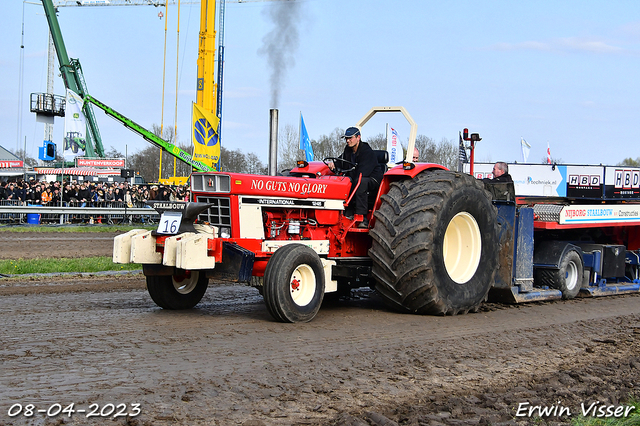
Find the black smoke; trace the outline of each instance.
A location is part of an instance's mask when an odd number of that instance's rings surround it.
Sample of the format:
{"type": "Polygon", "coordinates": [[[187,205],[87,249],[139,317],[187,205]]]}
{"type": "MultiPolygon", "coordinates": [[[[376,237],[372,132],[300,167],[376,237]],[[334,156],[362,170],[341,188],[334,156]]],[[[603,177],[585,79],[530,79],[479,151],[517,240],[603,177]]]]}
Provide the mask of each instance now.
{"type": "Polygon", "coordinates": [[[292,0],[280,0],[268,5],[265,10],[265,14],[274,23],[274,28],[267,34],[263,38],[263,45],[258,51],[259,54],[266,55],[270,73],[271,99],[271,108],[277,108],[279,103],[280,94],[284,84],[284,81],[287,70],[295,65],[295,54],[299,44],[299,40],[300,6],[299,2],[292,0]]]}

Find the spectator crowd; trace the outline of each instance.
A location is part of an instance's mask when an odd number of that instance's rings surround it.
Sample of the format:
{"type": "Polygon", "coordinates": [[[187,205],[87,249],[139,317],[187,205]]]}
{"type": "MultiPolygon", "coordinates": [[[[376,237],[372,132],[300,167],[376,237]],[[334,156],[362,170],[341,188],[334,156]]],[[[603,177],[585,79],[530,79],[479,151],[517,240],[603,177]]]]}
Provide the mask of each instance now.
{"type": "Polygon", "coordinates": [[[190,193],[188,186],[170,186],[150,184],[132,185],[127,182],[85,182],[79,183],[75,180],[69,180],[45,182],[31,178],[27,181],[20,179],[0,182],[0,203],[7,199],[11,204],[26,205],[63,206],[77,206],[81,207],[96,206],[107,206],[117,203],[123,203],[130,207],[141,207],[148,201],[156,200],[167,201],[188,201],[190,193]]]}

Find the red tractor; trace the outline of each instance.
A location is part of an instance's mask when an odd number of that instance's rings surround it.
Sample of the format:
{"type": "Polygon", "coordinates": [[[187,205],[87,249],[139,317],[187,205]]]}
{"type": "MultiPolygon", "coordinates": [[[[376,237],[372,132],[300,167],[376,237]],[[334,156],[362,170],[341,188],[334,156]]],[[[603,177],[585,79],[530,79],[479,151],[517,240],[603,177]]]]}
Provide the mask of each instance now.
{"type": "MultiPolygon", "coordinates": [[[[322,162],[301,162],[285,176],[272,176],[209,172],[191,174],[191,189],[194,203],[154,203],[153,207],[163,216],[156,231],[135,230],[116,238],[114,245],[114,263],[142,263],[149,293],[158,306],[168,309],[186,309],[195,306],[204,295],[210,278],[247,283],[260,289],[270,313],[276,320],[286,322],[309,322],[317,314],[326,293],[343,292],[360,287],[374,287],[388,304],[399,311],[423,314],[455,314],[475,311],[486,298],[498,268],[499,240],[496,208],[482,182],[469,175],[450,171],[438,164],[411,163],[416,134],[416,125],[404,108],[373,108],[356,126],[361,127],[378,111],[401,111],[412,126],[406,160],[401,165],[389,165],[377,194],[370,194],[369,228],[356,227],[362,217],[347,218],[343,212],[350,198],[351,181],[345,174],[348,164],[329,157],[322,162]],[[333,160],[337,168],[332,172],[326,164],[333,160]]],[[[379,157],[386,167],[387,158],[382,151],[379,157]]]]}

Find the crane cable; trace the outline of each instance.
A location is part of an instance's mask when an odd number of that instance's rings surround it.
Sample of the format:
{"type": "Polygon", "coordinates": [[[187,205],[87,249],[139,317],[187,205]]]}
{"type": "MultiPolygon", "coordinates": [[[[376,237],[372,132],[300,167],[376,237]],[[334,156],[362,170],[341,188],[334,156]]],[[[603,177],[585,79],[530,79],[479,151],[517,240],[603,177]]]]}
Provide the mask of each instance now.
{"type": "MultiPolygon", "coordinates": [[[[24,33],[25,11],[25,4],[23,1],[22,20],[22,30],[20,52],[20,69],[19,74],[18,97],[18,108],[17,127],[17,131],[16,152],[20,151],[20,145],[22,137],[22,123],[23,119],[22,112],[23,101],[22,100],[23,96],[24,80],[24,33]]],[[[25,152],[23,152],[23,162],[26,157],[26,146],[25,148],[25,152]]]]}
{"type": "MultiPolygon", "coordinates": [[[[159,137],[163,138],[163,129],[164,111],[165,89],[166,65],[167,38],[167,32],[168,10],[168,1],[165,4],[165,24],[164,47],[163,72],[162,97],[160,133],[159,137]]],[[[162,156],[163,152],[161,147],[160,151],[159,172],[158,181],[160,181],[162,173],[162,156]]]]}
{"type": "MultiPolygon", "coordinates": [[[[177,145],[177,130],[178,108],[178,102],[179,80],[179,49],[180,27],[180,15],[181,7],[180,0],[178,0],[178,14],[177,33],[176,56],[176,84],[175,107],[174,135],[174,139],[173,143],[177,145]]],[[[176,175],[176,159],[174,155],[173,177],[177,176],[176,175]]]]}

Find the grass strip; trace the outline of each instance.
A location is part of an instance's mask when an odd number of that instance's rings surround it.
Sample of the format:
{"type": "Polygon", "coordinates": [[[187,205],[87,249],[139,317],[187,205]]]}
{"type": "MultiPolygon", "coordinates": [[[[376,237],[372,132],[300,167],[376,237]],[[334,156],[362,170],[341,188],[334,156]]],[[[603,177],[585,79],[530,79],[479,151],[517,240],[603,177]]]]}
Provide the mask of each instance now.
{"type": "Polygon", "coordinates": [[[152,230],[157,228],[157,225],[146,226],[144,225],[2,225],[0,228],[0,232],[13,232],[17,233],[24,232],[36,232],[81,233],[95,233],[102,232],[106,233],[121,232],[126,232],[133,229],[141,229],[152,230]]]}
{"type": "Polygon", "coordinates": [[[573,426],[640,426],[640,401],[633,397],[628,403],[618,405],[632,406],[635,407],[629,414],[627,417],[622,417],[618,418],[612,417],[607,418],[603,416],[599,417],[585,417],[581,415],[572,419],[571,424],[573,426]]]}
{"type": "Polygon", "coordinates": [[[111,257],[100,256],[98,257],[74,258],[57,258],[35,259],[0,260],[0,274],[8,275],[23,274],[46,273],[75,272],[94,272],[111,271],[132,270],[141,269],[141,264],[114,264],[111,257]]]}

